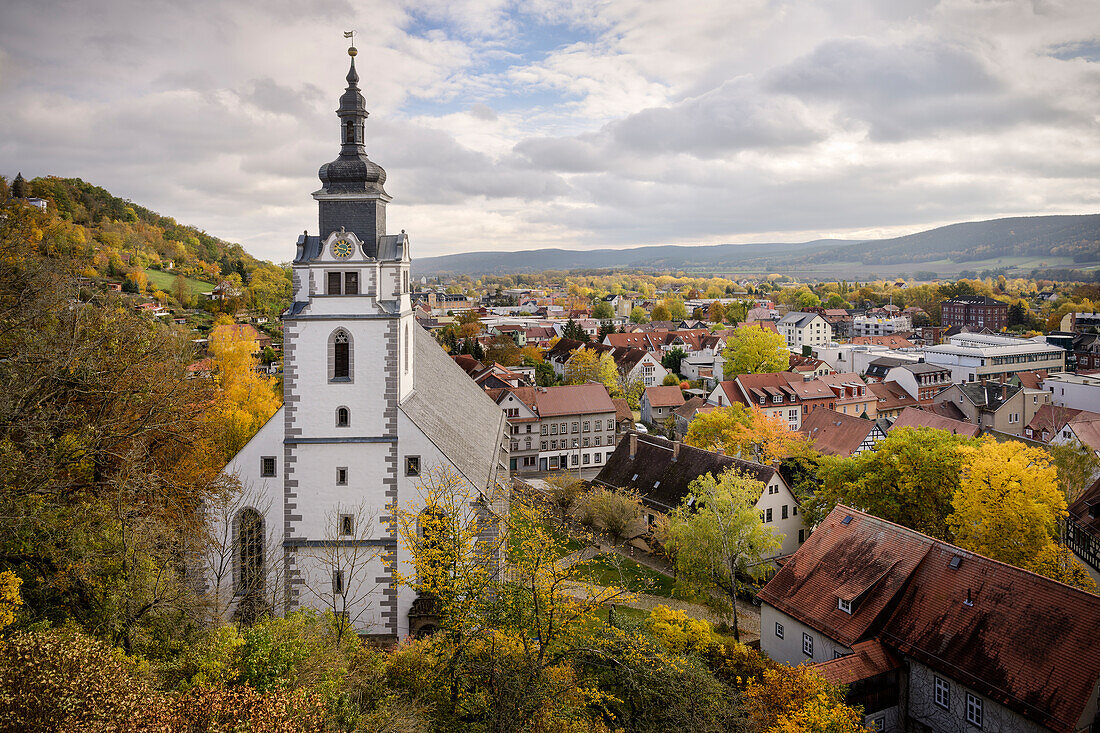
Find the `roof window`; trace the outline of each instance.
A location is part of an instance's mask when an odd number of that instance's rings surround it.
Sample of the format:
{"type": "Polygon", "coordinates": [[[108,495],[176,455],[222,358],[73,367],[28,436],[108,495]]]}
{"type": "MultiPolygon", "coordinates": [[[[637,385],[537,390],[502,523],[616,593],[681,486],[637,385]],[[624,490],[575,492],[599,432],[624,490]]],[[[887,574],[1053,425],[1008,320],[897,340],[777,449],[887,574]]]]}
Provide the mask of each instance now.
{"type": "Polygon", "coordinates": [[[846,515],[844,519],[842,521],[841,519],[841,524],[845,526],[850,524],[853,518],[852,515],[846,515]]]}
{"type": "Polygon", "coordinates": [[[950,568],[954,569],[958,569],[961,563],[962,558],[958,555],[954,555],[949,564],[950,568]]]}

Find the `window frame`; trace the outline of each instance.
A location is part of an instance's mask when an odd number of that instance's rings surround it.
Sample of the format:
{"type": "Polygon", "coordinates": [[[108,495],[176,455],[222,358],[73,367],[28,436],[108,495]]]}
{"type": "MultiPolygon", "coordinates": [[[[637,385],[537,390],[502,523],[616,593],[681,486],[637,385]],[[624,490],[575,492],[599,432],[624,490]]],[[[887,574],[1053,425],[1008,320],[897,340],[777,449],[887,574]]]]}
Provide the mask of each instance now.
{"type": "Polygon", "coordinates": [[[336,486],[344,486],[348,485],[348,468],[345,466],[336,467],[336,486]]]}
{"type": "Polygon", "coordinates": [[[775,636],[778,638],[783,639],[785,638],[784,633],[785,635],[784,625],[780,622],[776,621],[775,624],[775,636]]]}
{"type": "Polygon", "coordinates": [[[933,700],[936,705],[945,710],[950,710],[950,700],[951,696],[950,683],[937,675],[933,675],[933,689],[934,693],[933,700]]]}
{"type": "Polygon", "coordinates": [[[338,406],[335,412],[335,427],[340,428],[346,428],[351,426],[350,409],[345,406],[338,406]]]}
{"type": "Polygon", "coordinates": [[[852,615],[852,602],[838,597],[838,609],[843,612],[847,613],[848,615],[852,615]]]}
{"type": "Polygon", "coordinates": [[[421,475],[421,464],[419,455],[405,455],[405,477],[416,477],[421,475]]]}
{"type": "Polygon", "coordinates": [[[814,650],[813,637],[806,632],[803,632],[802,639],[802,653],[810,658],[814,658],[814,650]]]}
{"type": "Polygon", "coordinates": [[[276,456],[261,456],[260,461],[260,478],[273,478],[277,477],[277,466],[278,464],[276,456]],[[270,473],[266,471],[266,464],[269,460],[271,463],[271,469],[270,473]]]}
{"type": "Polygon", "coordinates": [[[969,724],[980,729],[983,727],[984,719],[984,701],[979,697],[968,691],[966,692],[966,719],[969,724]]]}

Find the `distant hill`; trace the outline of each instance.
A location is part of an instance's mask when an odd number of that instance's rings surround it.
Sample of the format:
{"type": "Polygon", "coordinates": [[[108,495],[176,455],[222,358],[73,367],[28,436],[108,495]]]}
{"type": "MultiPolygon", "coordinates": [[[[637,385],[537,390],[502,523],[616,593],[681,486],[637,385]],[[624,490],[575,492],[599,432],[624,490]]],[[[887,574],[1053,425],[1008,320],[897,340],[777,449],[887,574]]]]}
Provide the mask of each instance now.
{"type": "Polygon", "coordinates": [[[481,275],[570,269],[635,268],[661,270],[725,270],[760,273],[793,271],[803,274],[859,275],[875,267],[879,274],[912,272],[925,264],[945,275],[970,267],[1074,267],[1100,264],[1100,215],[1019,217],[955,224],[892,239],[855,241],[825,240],[798,243],[692,246],[648,246],[619,250],[604,249],[588,250],[541,249],[518,252],[475,252],[414,260],[415,275],[458,274],[481,275]],[[853,264],[857,272],[843,272],[853,264]]]}

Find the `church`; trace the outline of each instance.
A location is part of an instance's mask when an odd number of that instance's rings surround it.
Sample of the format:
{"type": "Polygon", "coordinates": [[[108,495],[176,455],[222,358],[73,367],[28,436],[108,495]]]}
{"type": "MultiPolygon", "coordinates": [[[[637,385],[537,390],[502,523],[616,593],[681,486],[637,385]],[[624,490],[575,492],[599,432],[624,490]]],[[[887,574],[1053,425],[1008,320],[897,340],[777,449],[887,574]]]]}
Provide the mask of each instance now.
{"type": "Polygon", "coordinates": [[[338,101],[340,156],[319,168],[321,188],[312,194],[319,207],[319,232],[298,236],[293,263],[292,305],[284,312],[284,405],[224,469],[242,483],[239,497],[215,522],[228,540],[221,573],[206,582],[225,597],[225,614],[240,617],[245,603],[279,614],[302,608],[330,610],[346,619],[357,633],[396,640],[408,635],[416,593],[398,582],[398,573],[413,573],[398,536],[396,508],[415,512],[423,477],[442,472],[457,478],[484,511],[505,511],[508,480],[504,413],[414,320],[410,297],[410,247],[407,233],[387,234],[385,171],[366,155],[364,135],[368,115],[355,66],[356,49],[352,47],[346,90],[338,101]]]}

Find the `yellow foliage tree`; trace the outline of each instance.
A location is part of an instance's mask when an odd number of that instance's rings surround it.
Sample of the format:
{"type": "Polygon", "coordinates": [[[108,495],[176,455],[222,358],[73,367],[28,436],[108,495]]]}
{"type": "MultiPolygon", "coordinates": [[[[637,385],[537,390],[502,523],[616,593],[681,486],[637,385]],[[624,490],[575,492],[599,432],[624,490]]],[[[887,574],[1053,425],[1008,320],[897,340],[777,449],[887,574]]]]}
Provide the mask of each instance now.
{"type": "Polygon", "coordinates": [[[672,609],[663,604],[659,604],[651,612],[647,622],[648,628],[668,650],[677,653],[698,652],[707,648],[712,639],[712,630],[710,624],[705,620],[690,618],[685,611],[672,609]]]}
{"type": "Polygon", "coordinates": [[[621,392],[618,369],[610,352],[600,353],[592,349],[585,349],[575,350],[565,365],[565,374],[566,382],[570,384],[584,384],[590,382],[598,382],[604,385],[613,396],[618,396],[621,392]]]}
{"type": "Polygon", "coordinates": [[[763,671],[758,679],[750,679],[743,695],[745,710],[755,729],[769,733],[864,733],[862,709],[849,706],[844,702],[843,688],[830,684],[812,668],[807,666],[789,667],[781,665],[763,671]]]}
{"type": "Polygon", "coordinates": [[[1020,567],[1026,567],[1054,542],[1058,534],[1058,522],[1067,515],[1065,498],[1059,489],[1057,473],[1045,451],[1016,441],[998,442],[986,438],[978,447],[964,446],[959,449],[964,454],[963,475],[953,500],[954,513],[946,518],[959,546],[985,556],[1020,567]]]}
{"type": "Polygon", "coordinates": [[[1098,590],[1097,585],[1084,566],[1074,558],[1068,547],[1060,543],[1051,543],[1042,549],[1026,568],[1031,571],[1066,584],[1074,586],[1095,594],[1098,590]]]}
{"type": "Polygon", "coordinates": [[[22,599],[19,590],[22,580],[11,571],[0,572],[0,630],[11,624],[15,619],[15,615],[22,603],[22,599]]]}
{"type": "Polygon", "coordinates": [[[223,453],[227,460],[237,453],[256,433],[279,408],[282,401],[273,379],[256,371],[258,363],[258,345],[248,328],[216,322],[210,336],[209,347],[215,366],[215,378],[218,389],[216,400],[210,412],[218,433],[223,453]]]}
{"type": "Polygon", "coordinates": [[[785,371],[789,368],[789,353],[785,337],[777,333],[754,326],[743,326],[736,329],[728,341],[723,354],[725,361],[723,368],[725,379],[731,379],[739,374],[756,373],[773,373],[785,371]]]}
{"type": "Polygon", "coordinates": [[[790,429],[786,422],[776,417],[769,416],[757,407],[746,408],[739,403],[731,406],[698,415],[691,422],[684,440],[687,444],[707,450],[722,450],[730,455],[740,455],[746,459],[767,462],[778,460],[809,449],[809,444],[805,437],[790,429]]]}

